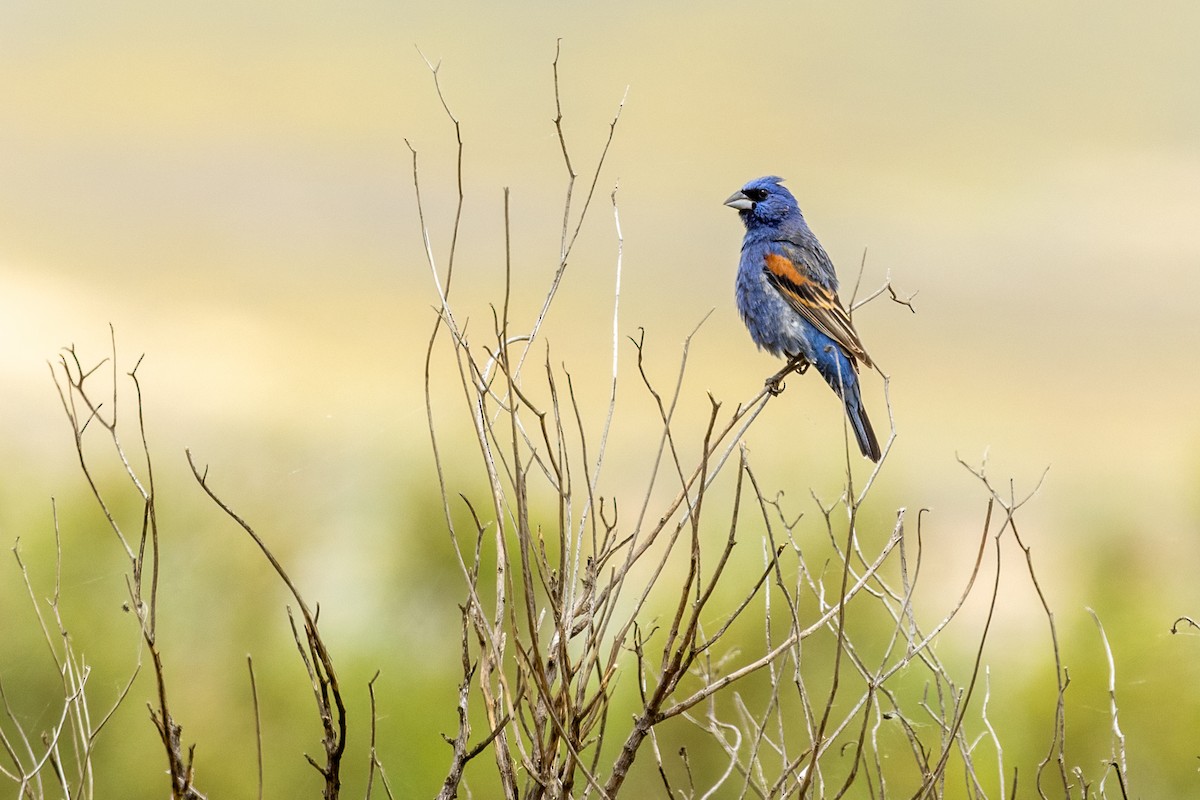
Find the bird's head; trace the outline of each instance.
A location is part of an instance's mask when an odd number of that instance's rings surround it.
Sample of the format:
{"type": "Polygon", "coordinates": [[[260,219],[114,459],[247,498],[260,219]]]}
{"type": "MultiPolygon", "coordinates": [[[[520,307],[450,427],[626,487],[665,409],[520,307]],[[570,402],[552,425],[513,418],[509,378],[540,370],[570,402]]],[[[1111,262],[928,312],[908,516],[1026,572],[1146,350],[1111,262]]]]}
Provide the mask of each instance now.
{"type": "Polygon", "coordinates": [[[767,176],[750,181],[726,200],[724,204],[737,210],[748,229],[762,225],[776,225],[790,218],[800,218],[800,210],[795,198],[788,189],[781,185],[783,179],[775,176],[767,176]]]}

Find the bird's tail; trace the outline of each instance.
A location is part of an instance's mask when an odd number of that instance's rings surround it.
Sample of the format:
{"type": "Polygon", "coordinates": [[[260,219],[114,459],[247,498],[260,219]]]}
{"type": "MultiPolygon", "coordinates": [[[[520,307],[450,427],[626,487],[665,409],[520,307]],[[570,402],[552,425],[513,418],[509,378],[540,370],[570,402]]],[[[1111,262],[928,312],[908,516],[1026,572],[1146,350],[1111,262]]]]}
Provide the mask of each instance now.
{"type": "Polygon", "coordinates": [[[849,419],[862,454],[873,462],[878,462],[881,457],[881,449],[868,417],[861,404],[858,390],[856,385],[854,393],[854,403],[848,398],[844,400],[847,415],[849,419]]]}
{"type": "Polygon", "coordinates": [[[862,455],[876,463],[881,459],[881,448],[862,403],[859,380],[853,363],[835,345],[832,349],[833,358],[818,358],[816,365],[828,384],[843,401],[846,412],[862,455]]]}

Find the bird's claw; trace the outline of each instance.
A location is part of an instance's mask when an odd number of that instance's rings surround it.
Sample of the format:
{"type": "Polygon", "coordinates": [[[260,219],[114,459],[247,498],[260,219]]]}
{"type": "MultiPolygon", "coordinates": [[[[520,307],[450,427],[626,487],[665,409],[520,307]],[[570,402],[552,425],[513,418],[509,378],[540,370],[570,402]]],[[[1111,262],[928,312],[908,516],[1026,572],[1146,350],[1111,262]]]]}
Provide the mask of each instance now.
{"type": "Polygon", "coordinates": [[[781,394],[785,388],[784,378],[791,373],[804,374],[810,366],[810,362],[803,356],[794,356],[783,369],[765,381],[765,387],[767,392],[773,396],[777,396],[781,394]]]}

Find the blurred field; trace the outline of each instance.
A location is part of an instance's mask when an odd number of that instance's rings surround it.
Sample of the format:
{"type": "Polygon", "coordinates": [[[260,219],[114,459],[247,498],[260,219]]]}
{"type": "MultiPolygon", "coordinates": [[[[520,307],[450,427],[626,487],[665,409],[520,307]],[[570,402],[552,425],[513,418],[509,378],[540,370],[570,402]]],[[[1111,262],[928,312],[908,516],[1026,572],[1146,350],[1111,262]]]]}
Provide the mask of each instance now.
{"type": "MultiPolygon", "coordinates": [[[[5,419],[0,435],[0,539],[15,540],[47,593],[53,554],[50,497],[57,498],[65,551],[63,594],[101,694],[126,680],[137,632],[122,612],[121,560],[85,490],[46,363],[69,343],[94,362],[108,354],[111,322],[124,368],[146,353],[139,372],[164,505],[167,647],[185,739],[197,741],[201,787],[246,795],[253,780],[244,655],[252,651],[268,686],[269,786],[281,797],[316,787],[298,753],[316,751],[318,733],[282,609],[285,597],[247,542],[199,498],[182,455],[189,446],[320,605],[344,682],[360,687],[380,668],[381,754],[403,796],[432,796],[444,773],[453,718],[459,586],[435,504],[420,380],[435,296],[422,251],[406,138],[418,152],[433,244],[444,255],[453,211],[454,136],[416,46],[440,66],[444,91],[463,124],[467,202],[454,292],[482,332],[502,283],[502,187],[511,187],[517,315],[534,313],[556,264],[565,176],[555,132],[550,64],[561,36],[564,121],[577,171],[589,174],[626,86],[629,99],[548,333],[554,361],[567,363],[600,409],[608,366],[615,239],[608,196],[617,180],[624,242],[621,335],[645,329],[649,367],[669,381],[684,337],[713,309],[691,346],[684,419],[698,425],[711,393],[731,405],[752,395],[776,364],[754,350],[733,309],[732,280],[742,228],[721,200],[754,175],[783,174],[839,268],[847,296],[866,249],[862,294],[890,277],[919,313],[878,299],[854,318],[870,351],[888,373],[898,437],[877,494],[883,521],[900,505],[931,508],[926,554],[955,591],[972,557],[986,499],[955,456],[976,464],[990,447],[989,473],[1027,492],[1051,468],[1024,521],[1073,678],[1067,728],[1090,767],[1108,754],[1104,660],[1087,607],[1098,611],[1112,640],[1131,780],[1140,797],[1188,796],[1196,791],[1195,725],[1200,716],[1200,639],[1168,633],[1176,616],[1200,613],[1199,374],[1190,361],[1200,342],[1192,300],[1200,289],[1200,55],[1196,4],[839,4],[835,7],[604,4],[320,5],[283,12],[269,4],[50,6],[20,2],[0,10],[0,371],[5,419]]],[[[1044,620],[1014,553],[987,659],[1023,769],[1045,754],[1053,715],[1053,678],[1044,620]]],[[[825,387],[797,378],[749,437],[766,480],[803,506],[809,490],[828,498],[841,487],[841,418],[825,387]]],[[[161,797],[165,781],[143,703],[152,689],[144,677],[117,718],[97,769],[111,795],[161,797]]],[[[0,570],[0,673],[6,689],[55,686],[13,564],[0,570]]],[[[651,410],[635,385],[632,347],[625,346],[616,460],[634,472],[651,410]]],[[[54,705],[32,690],[17,711],[39,721],[54,715],[54,705]]],[[[881,381],[870,377],[872,416],[884,420],[881,381]]],[[[447,383],[446,427],[460,407],[447,383]]]]}

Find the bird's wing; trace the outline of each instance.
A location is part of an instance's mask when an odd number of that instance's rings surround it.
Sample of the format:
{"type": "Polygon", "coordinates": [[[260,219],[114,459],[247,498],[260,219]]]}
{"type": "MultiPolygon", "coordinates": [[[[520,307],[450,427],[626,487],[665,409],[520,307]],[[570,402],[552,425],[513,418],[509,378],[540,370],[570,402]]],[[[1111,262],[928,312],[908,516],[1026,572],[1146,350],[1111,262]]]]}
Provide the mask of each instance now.
{"type": "Polygon", "coordinates": [[[835,292],[814,280],[803,266],[797,264],[790,256],[777,252],[769,252],[765,254],[763,269],[770,282],[799,314],[819,331],[834,340],[852,360],[861,360],[865,366],[870,367],[872,363],[861,342],[846,311],[835,292]]]}

